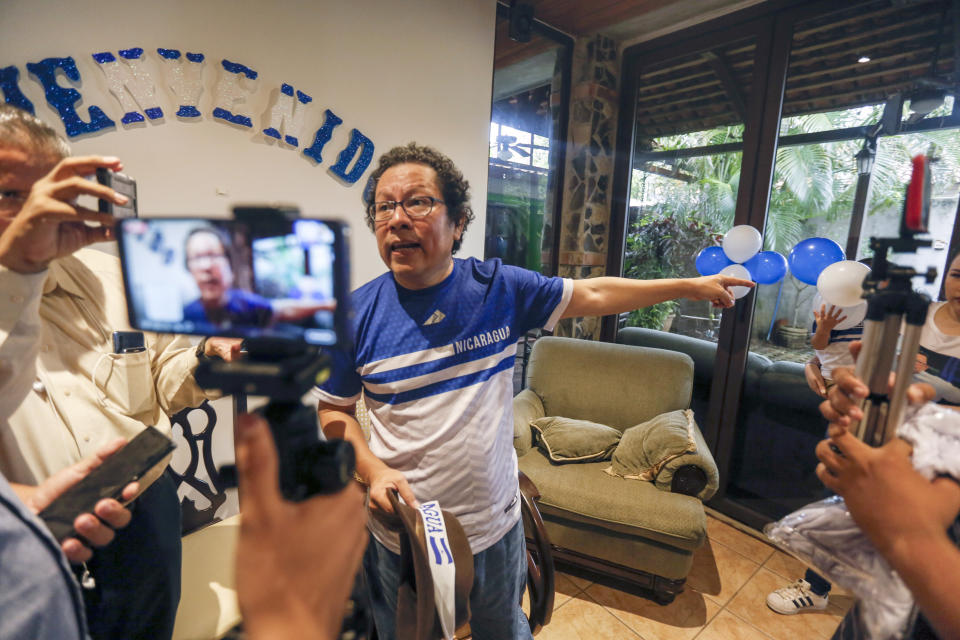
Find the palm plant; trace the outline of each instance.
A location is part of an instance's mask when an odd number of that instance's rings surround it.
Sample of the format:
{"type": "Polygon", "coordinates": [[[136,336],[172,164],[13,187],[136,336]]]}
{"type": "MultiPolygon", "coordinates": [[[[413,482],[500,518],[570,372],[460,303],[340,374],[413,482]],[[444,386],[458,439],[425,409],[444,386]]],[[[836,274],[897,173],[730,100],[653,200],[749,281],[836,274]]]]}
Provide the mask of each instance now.
{"type": "MultiPolygon", "coordinates": [[[[785,146],[778,148],[764,238],[764,248],[786,254],[801,238],[824,233],[823,222],[840,224],[850,215],[857,183],[854,156],[861,146],[860,140],[829,143],[785,146]]],[[[727,152],[675,160],[667,167],[676,178],[666,177],[661,169],[655,173],[635,171],[631,194],[633,204],[640,207],[645,224],[669,217],[681,225],[696,221],[703,223],[714,233],[723,233],[733,224],[741,164],[740,152],[727,152]]],[[[944,184],[960,183],[960,148],[957,131],[936,131],[919,134],[883,138],[873,170],[868,214],[897,207],[902,200],[902,186],[909,178],[910,156],[927,151],[931,142],[939,147],[943,163],[934,169],[934,180],[944,184]]],[[[832,113],[811,114],[784,119],[781,124],[781,135],[811,133],[879,122],[882,104],[832,113]]],[[[704,147],[742,140],[743,126],[729,126],[706,131],[675,135],[656,139],[652,146],[658,151],[704,147]]],[[[656,266],[660,259],[655,252],[640,249],[645,241],[638,239],[630,251],[630,236],[641,231],[631,227],[624,263],[624,273],[638,272],[640,262],[655,263],[641,269],[651,277],[668,277],[676,274],[670,265],[656,266]]],[[[780,309],[785,313],[797,314],[797,303],[802,290],[797,290],[792,309],[780,309]]],[[[688,255],[687,260],[691,259],[705,244],[688,255]]]]}

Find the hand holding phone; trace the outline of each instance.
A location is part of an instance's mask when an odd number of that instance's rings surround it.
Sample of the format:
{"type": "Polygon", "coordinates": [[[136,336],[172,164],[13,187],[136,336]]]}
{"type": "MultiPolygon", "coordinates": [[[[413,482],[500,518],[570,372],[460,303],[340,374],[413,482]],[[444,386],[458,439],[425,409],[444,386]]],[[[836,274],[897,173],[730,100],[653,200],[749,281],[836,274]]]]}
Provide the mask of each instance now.
{"type": "Polygon", "coordinates": [[[171,440],[152,427],[147,427],[124,447],[108,457],[97,467],[75,484],[61,493],[40,510],[38,515],[46,524],[55,538],[60,541],[78,534],[74,527],[75,522],[82,513],[93,513],[99,501],[105,498],[112,498],[124,505],[128,504],[149,487],[165,471],[175,445],[171,440]],[[133,496],[125,495],[124,489],[132,482],[137,482],[140,490],[133,496]]]}
{"type": "Polygon", "coordinates": [[[126,218],[138,218],[137,193],[136,181],[130,176],[102,167],[96,169],[96,178],[99,183],[112,189],[128,198],[127,204],[119,205],[104,199],[99,199],[98,211],[102,213],[106,213],[119,219],[126,218]]]}

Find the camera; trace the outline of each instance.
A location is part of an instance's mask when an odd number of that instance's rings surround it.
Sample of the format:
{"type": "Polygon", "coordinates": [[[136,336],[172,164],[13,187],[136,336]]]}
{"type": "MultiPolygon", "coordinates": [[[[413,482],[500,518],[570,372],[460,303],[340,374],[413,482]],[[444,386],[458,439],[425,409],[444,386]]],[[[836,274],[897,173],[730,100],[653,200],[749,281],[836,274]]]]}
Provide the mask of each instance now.
{"type": "Polygon", "coordinates": [[[135,180],[127,175],[104,168],[97,168],[96,173],[96,180],[101,184],[108,187],[121,194],[126,196],[129,200],[126,205],[117,205],[110,201],[102,199],[98,199],[98,212],[106,213],[119,219],[137,217],[138,213],[137,198],[137,185],[135,180]]]}
{"type": "Polygon", "coordinates": [[[295,207],[235,207],[233,219],[185,218],[126,218],[117,224],[119,250],[131,326],[141,330],[209,336],[244,338],[242,358],[229,363],[217,358],[201,358],[194,377],[202,388],[269,397],[270,401],[261,412],[270,424],[280,459],[280,486],[285,498],[297,501],[318,493],[337,492],[351,480],[355,461],[352,446],[343,440],[322,441],[315,411],[299,401],[329,366],[329,349],[349,347],[349,301],[348,228],[342,221],[301,217],[295,207]]]}

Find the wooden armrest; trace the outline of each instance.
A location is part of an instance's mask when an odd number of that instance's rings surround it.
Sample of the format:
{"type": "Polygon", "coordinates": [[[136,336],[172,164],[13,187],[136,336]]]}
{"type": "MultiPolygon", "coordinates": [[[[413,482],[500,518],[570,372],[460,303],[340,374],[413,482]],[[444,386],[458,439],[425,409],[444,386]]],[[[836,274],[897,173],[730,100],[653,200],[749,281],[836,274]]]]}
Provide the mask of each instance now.
{"type": "Polygon", "coordinates": [[[555,572],[550,542],[540,514],[535,501],[541,496],[533,482],[522,472],[518,471],[519,483],[521,495],[521,510],[527,542],[527,559],[528,579],[527,584],[530,603],[529,621],[531,633],[535,634],[544,626],[550,622],[554,606],[555,590],[555,572]]]}

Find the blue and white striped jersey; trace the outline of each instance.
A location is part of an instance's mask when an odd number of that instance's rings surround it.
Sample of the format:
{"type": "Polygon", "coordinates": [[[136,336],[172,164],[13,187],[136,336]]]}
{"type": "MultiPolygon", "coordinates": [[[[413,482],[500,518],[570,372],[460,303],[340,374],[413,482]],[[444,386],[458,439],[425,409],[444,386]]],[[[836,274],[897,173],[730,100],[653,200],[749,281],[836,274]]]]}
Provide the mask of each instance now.
{"type": "MultiPolygon", "coordinates": [[[[833,370],[840,367],[850,367],[854,366],[854,360],[849,350],[850,343],[857,340],[861,340],[864,330],[864,324],[861,322],[850,329],[835,329],[830,331],[829,341],[825,349],[815,351],[817,358],[820,362],[822,378],[831,380],[833,370]]],[[[812,329],[813,334],[817,329],[817,324],[815,320],[812,329]]]]}
{"type": "MultiPolygon", "coordinates": [[[[387,465],[404,473],[419,501],[438,500],[442,508],[454,512],[463,526],[475,555],[500,539],[519,519],[517,464],[513,443],[513,370],[517,340],[533,328],[553,329],[572,296],[573,282],[502,264],[498,258],[484,262],[473,258],[455,259],[453,273],[442,282],[424,290],[411,291],[398,286],[390,272],[357,289],[353,295],[355,345],[351,354],[336,353],[330,378],[317,389],[323,402],[342,406],[356,403],[362,390],[371,421],[370,449],[387,465]]],[[[371,529],[380,541],[399,553],[398,539],[371,518],[371,529]]]]}

